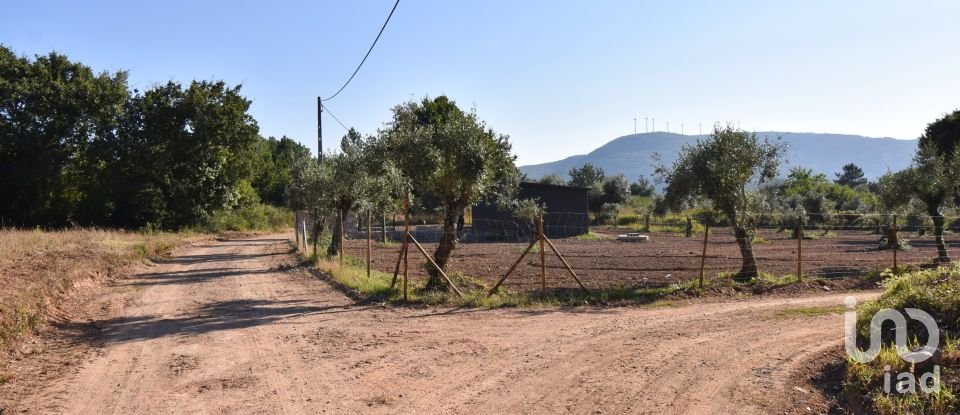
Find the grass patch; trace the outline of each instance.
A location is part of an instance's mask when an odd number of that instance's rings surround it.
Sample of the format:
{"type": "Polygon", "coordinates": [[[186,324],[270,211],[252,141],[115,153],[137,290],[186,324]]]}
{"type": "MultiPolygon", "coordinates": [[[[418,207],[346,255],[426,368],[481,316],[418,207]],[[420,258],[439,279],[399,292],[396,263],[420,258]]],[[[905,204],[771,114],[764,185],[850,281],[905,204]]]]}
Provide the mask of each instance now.
{"type": "Polygon", "coordinates": [[[217,233],[229,231],[238,232],[256,231],[275,232],[292,228],[294,221],[293,213],[288,209],[259,203],[230,210],[222,211],[216,213],[198,230],[210,233],[217,233]]]}
{"type": "Polygon", "coordinates": [[[589,232],[586,234],[578,235],[575,237],[577,240],[584,241],[598,241],[604,239],[601,235],[593,232],[589,232]]]}
{"type": "MultiPolygon", "coordinates": [[[[449,277],[463,293],[463,298],[451,291],[425,290],[423,281],[414,281],[408,288],[408,303],[420,304],[488,308],[511,307],[572,306],[620,301],[665,306],[673,305],[662,301],[670,294],[693,287],[694,282],[690,282],[663,287],[640,287],[622,286],[592,291],[588,294],[579,289],[550,289],[546,292],[520,292],[502,287],[493,295],[488,297],[487,293],[491,287],[487,281],[458,273],[450,273],[449,277]]],[[[347,289],[354,291],[363,297],[380,301],[399,303],[403,302],[402,277],[398,277],[397,286],[391,287],[392,274],[373,269],[368,279],[365,264],[362,259],[347,256],[342,266],[337,258],[322,257],[312,260],[316,267],[347,289]]]]}
{"type": "MultiPolygon", "coordinates": [[[[879,299],[862,304],[858,310],[857,328],[860,342],[868,343],[870,321],[879,310],[888,308],[903,312],[907,308],[916,308],[929,313],[936,321],[941,331],[941,343],[937,354],[919,368],[900,359],[893,344],[893,330],[883,331],[883,349],[874,361],[863,363],[848,359],[846,376],[843,386],[843,396],[851,406],[864,407],[875,413],[884,414],[960,414],[960,402],[954,392],[960,388],[960,376],[956,363],[960,361],[960,344],[957,340],[960,336],[960,269],[956,264],[937,269],[912,271],[896,276],[891,271],[883,274],[887,278],[884,292],[879,299]],[[896,379],[898,373],[911,372],[918,380],[933,365],[941,366],[939,392],[928,394],[918,390],[917,393],[889,394],[884,391],[884,376],[888,374],[896,379]]],[[[927,333],[920,322],[907,318],[907,337],[913,345],[925,344],[927,333]]],[[[862,350],[868,345],[860,344],[862,350]]]]}
{"type": "Polygon", "coordinates": [[[825,307],[805,307],[791,308],[778,311],[776,315],[783,317],[818,317],[828,315],[839,314],[845,312],[846,308],[842,306],[829,306],[825,307]]]}

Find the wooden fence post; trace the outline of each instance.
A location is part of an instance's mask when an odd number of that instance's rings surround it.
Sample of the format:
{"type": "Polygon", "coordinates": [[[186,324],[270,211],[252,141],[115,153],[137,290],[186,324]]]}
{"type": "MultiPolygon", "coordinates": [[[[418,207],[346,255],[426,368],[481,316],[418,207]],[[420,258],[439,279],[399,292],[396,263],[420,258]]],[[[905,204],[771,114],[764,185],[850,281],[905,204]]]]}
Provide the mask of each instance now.
{"type": "Polygon", "coordinates": [[[344,262],[344,219],[343,210],[339,208],[338,212],[339,230],[339,262],[342,269],[344,262]]]}
{"type": "Polygon", "coordinates": [[[709,218],[705,219],[704,237],[702,251],[701,261],[699,275],[699,287],[701,290],[704,286],[705,260],[706,259],[708,243],[709,231],[709,218]]]}
{"type": "Polygon", "coordinates": [[[367,230],[367,243],[366,262],[367,278],[369,279],[371,276],[371,267],[372,245],[372,212],[368,211],[367,230]]]}
{"type": "Polygon", "coordinates": [[[797,238],[798,242],[797,251],[797,278],[798,282],[803,282],[802,265],[802,242],[804,238],[803,215],[799,215],[797,219],[797,238]]]}
{"type": "Polygon", "coordinates": [[[898,267],[898,256],[899,245],[897,223],[897,216],[896,213],[893,217],[892,239],[893,251],[893,271],[896,275],[898,267]]]}
{"type": "Polygon", "coordinates": [[[408,257],[410,232],[409,219],[409,199],[405,197],[404,204],[404,222],[405,230],[404,234],[403,253],[403,299],[406,303],[408,299],[408,257]]]}
{"type": "Polygon", "coordinates": [[[544,238],[543,219],[543,212],[541,208],[538,213],[538,234],[540,254],[541,276],[541,288],[543,292],[546,292],[546,279],[545,256],[544,238]]]}
{"type": "Polygon", "coordinates": [[[307,248],[307,236],[306,223],[306,219],[301,222],[302,231],[303,245],[303,250],[304,254],[306,254],[307,248]]]}

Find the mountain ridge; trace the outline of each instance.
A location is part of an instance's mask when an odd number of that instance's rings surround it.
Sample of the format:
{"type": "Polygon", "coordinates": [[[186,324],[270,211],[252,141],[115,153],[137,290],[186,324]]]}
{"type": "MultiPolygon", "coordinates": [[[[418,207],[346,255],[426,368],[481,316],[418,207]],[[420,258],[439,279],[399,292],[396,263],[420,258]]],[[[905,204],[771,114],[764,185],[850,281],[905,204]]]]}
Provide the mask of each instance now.
{"type": "MultiPolygon", "coordinates": [[[[845,163],[854,163],[861,167],[868,178],[874,180],[885,172],[901,170],[909,165],[917,145],[917,139],[906,140],[887,137],[871,137],[849,134],[780,132],[775,131],[763,131],[755,134],[773,140],[779,137],[788,144],[788,149],[779,173],[781,177],[785,177],[789,169],[795,166],[810,168],[816,172],[826,174],[832,179],[845,163]]],[[[631,182],[642,176],[650,177],[653,172],[653,154],[659,154],[663,162],[668,165],[674,162],[681,147],[695,142],[707,135],[686,135],[664,132],[652,132],[626,135],[616,138],[586,154],[574,155],[552,162],[521,166],[520,171],[532,179],[538,179],[544,175],[555,174],[567,180],[569,170],[587,163],[603,168],[607,175],[624,174],[631,182]]]]}

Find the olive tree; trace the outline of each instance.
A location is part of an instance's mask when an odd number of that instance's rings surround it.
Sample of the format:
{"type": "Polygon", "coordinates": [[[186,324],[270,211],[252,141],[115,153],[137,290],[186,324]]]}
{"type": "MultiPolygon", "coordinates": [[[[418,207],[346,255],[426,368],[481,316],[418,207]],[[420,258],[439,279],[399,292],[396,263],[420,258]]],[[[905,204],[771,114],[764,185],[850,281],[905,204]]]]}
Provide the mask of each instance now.
{"type": "Polygon", "coordinates": [[[936,146],[927,143],[922,144],[914,158],[913,164],[908,168],[896,174],[897,182],[901,184],[901,191],[905,190],[909,192],[926,207],[926,213],[931,217],[938,254],[937,261],[944,263],[950,262],[944,238],[945,219],[943,215],[943,210],[952,200],[957,191],[957,183],[956,174],[960,172],[957,168],[957,160],[938,153],[936,146]]]}
{"type": "Polygon", "coordinates": [[[758,269],[753,251],[748,222],[748,214],[753,200],[749,190],[751,185],[760,185],[776,177],[779,165],[786,148],[779,140],[772,142],[759,138],[754,134],[728,126],[722,127],[718,125],[709,137],[694,144],[684,146],[672,166],[658,165],[655,170],[658,177],[666,183],[666,203],[672,207],[678,207],[691,198],[703,198],[711,202],[714,209],[726,216],[733,229],[743,260],[741,269],[735,277],[736,281],[747,281],[758,276],[758,269]]]}
{"type": "MultiPolygon", "coordinates": [[[[433,256],[436,263],[441,269],[445,268],[457,243],[457,220],[469,205],[515,192],[520,176],[512,154],[508,136],[496,133],[478,118],[474,110],[465,112],[446,96],[440,96],[432,99],[426,98],[419,102],[408,102],[393,108],[393,119],[381,133],[380,143],[412,186],[419,191],[428,192],[438,199],[443,215],[442,235],[433,256]]],[[[445,288],[439,275],[431,270],[426,289],[445,288]]]]}
{"type": "Polygon", "coordinates": [[[950,262],[943,236],[945,221],[942,211],[946,204],[952,201],[956,195],[960,181],[956,178],[960,171],[957,167],[960,162],[957,152],[960,145],[960,110],[956,110],[929,124],[920,138],[918,152],[914,159],[913,176],[909,179],[914,196],[925,204],[933,222],[936,242],[938,250],[938,262],[950,262]]]}

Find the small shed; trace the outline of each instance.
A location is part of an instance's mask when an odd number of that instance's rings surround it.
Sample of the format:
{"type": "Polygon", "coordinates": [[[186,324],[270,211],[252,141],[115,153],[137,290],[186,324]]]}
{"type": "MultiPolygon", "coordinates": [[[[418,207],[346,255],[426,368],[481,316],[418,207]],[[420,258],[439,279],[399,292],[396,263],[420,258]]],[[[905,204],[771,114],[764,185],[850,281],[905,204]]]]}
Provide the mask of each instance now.
{"type": "MultiPolygon", "coordinates": [[[[519,185],[518,199],[532,199],[546,206],[544,217],[544,232],[548,238],[561,238],[587,234],[589,230],[588,189],[580,187],[524,182],[519,185]]],[[[480,240],[492,240],[501,237],[512,237],[515,233],[518,239],[525,239],[535,231],[535,225],[526,219],[515,217],[512,212],[500,210],[496,205],[483,204],[472,207],[473,231],[480,240]]]]}

